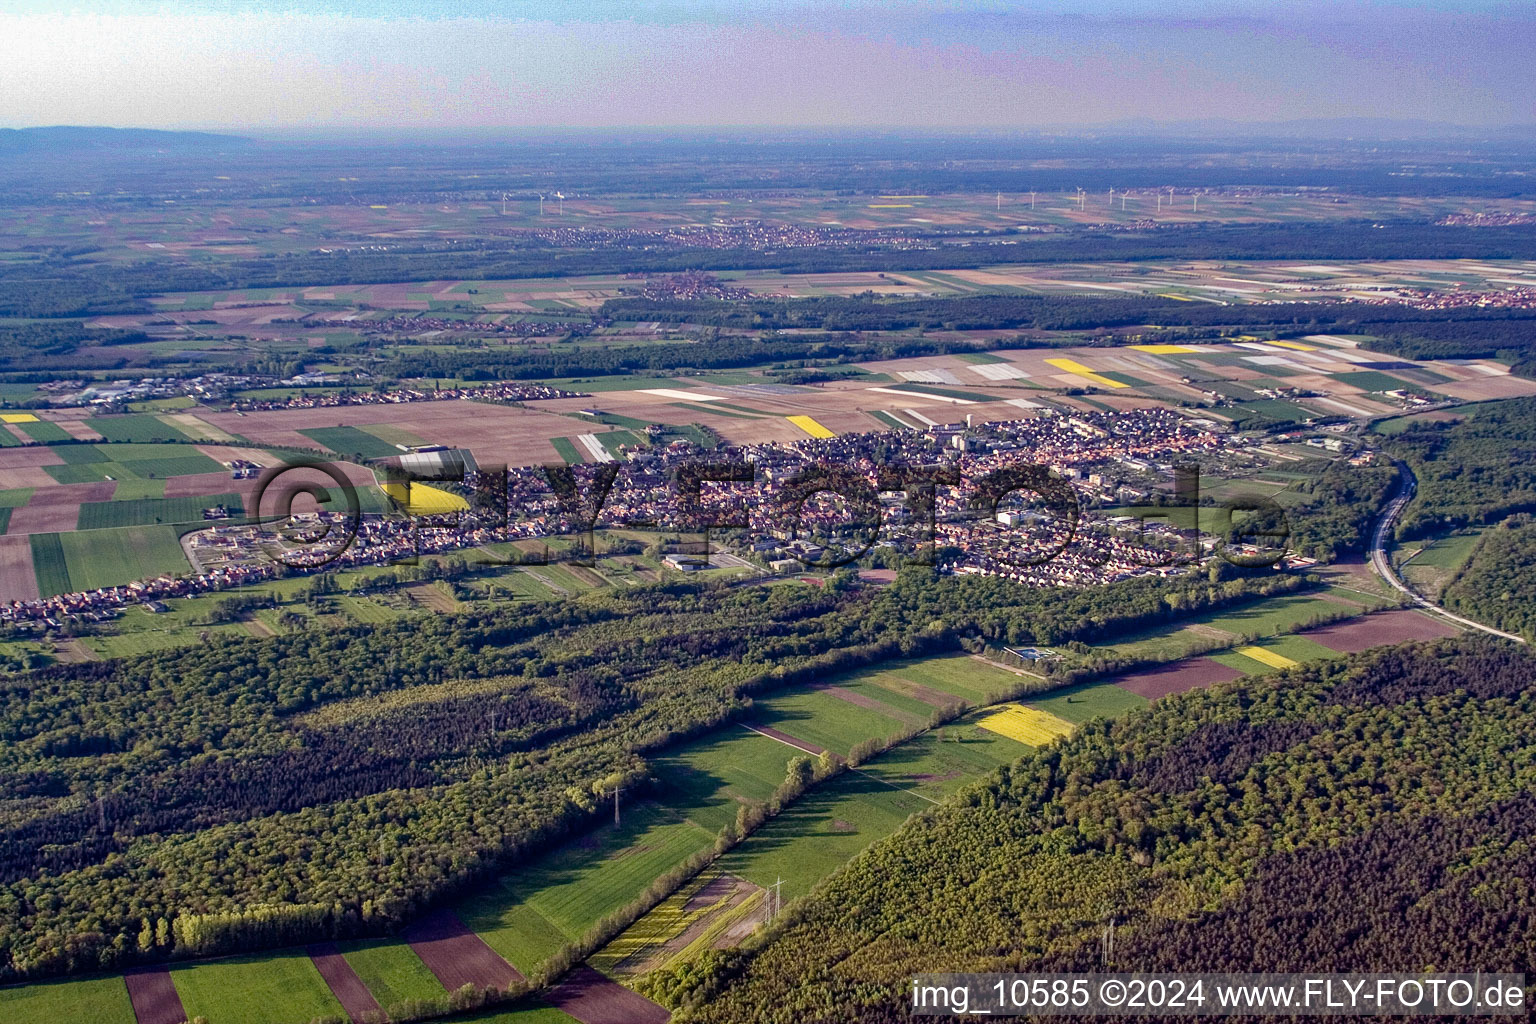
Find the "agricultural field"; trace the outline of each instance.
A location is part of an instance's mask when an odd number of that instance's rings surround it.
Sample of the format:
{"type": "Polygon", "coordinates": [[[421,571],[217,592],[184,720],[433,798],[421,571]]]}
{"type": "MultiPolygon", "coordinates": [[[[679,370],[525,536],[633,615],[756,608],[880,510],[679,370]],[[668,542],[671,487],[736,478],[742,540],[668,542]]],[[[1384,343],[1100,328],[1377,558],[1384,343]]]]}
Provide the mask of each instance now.
{"type": "Polygon", "coordinates": [[[1106,683],[1087,683],[1052,691],[1047,695],[1027,698],[1027,706],[1048,713],[1061,720],[1077,726],[1097,718],[1117,718],[1132,710],[1147,706],[1147,699],[1122,687],[1106,683]]]}
{"type": "Polygon", "coordinates": [[[1291,632],[1321,617],[1334,617],[1342,613],[1357,614],[1361,609],[1358,596],[1348,604],[1347,594],[1331,601],[1326,593],[1313,592],[1268,598],[1240,608],[1190,617],[1176,630],[1156,628],[1122,638],[1104,647],[1122,656],[1154,658],[1161,661],[1172,661],[1194,649],[1210,647],[1212,643],[1234,643],[1245,637],[1260,637],[1291,632]]]}
{"type": "Polygon", "coordinates": [[[162,441],[190,441],[195,440],[177,427],[158,416],[147,414],[128,414],[130,415],[94,417],[90,421],[90,427],[109,441],[144,443],[162,441]]]}
{"type": "Polygon", "coordinates": [[[164,574],[179,574],[189,570],[175,528],[171,526],[145,526],[119,530],[111,535],[110,543],[102,543],[105,538],[80,532],[59,535],[72,584],[88,588],[115,585],[164,574]]]}
{"type": "Polygon", "coordinates": [[[242,508],[243,495],[233,492],[191,497],[163,498],[146,498],[83,503],[80,508],[76,529],[81,531],[160,524],[185,524],[202,522],[204,509],[222,504],[233,512],[242,508]]]}
{"type": "Polygon", "coordinates": [[[92,1024],[137,1024],[128,991],[120,974],[103,977],[56,981],[27,986],[0,988],[0,1018],[8,1024],[59,1024],[66,1021],[88,1021],[92,1024]]]}
{"type": "Polygon", "coordinates": [[[1411,542],[1394,552],[1396,567],[1404,578],[1422,594],[1435,600],[1471,557],[1484,531],[1475,528],[1422,542],[1411,542]]]}
{"type": "Polygon", "coordinates": [[[1043,746],[1071,733],[1073,728],[1072,724],[1045,711],[1019,704],[1006,704],[989,710],[987,714],[977,720],[977,726],[1031,747],[1043,746]]]}
{"type": "Polygon", "coordinates": [[[401,450],[393,443],[389,442],[369,431],[350,426],[302,428],[298,432],[324,448],[344,456],[370,459],[398,455],[401,450]]]}
{"type": "Polygon", "coordinates": [[[112,533],[110,543],[104,543],[104,535],[95,532],[46,534],[33,534],[30,539],[38,589],[43,596],[127,583],[168,573],[182,573],[190,571],[174,527],[168,525],[121,529],[112,533]]]}
{"type": "Polygon", "coordinates": [[[630,806],[619,827],[606,826],[535,861],[459,904],[458,913],[468,926],[515,967],[527,973],[606,916],[629,903],[657,877],[713,842],[713,834],[655,803],[630,806]]]}
{"type": "Polygon", "coordinates": [[[189,1018],[206,1017],[210,1024],[269,1024],[273,1021],[308,1021],[320,1016],[340,1017],[342,1008],[307,954],[300,951],[229,958],[172,967],[171,976],[189,1018]]]}
{"type": "Polygon", "coordinates": [[[932,805],[931,799],[893,787],[886,782],[859,771],[849,771],[812,790],[715,862],[719,872],[745,879],[762,888],[772,887],[782,879],[782,894],[785,904],[808,893],[817,883],[875,841],[895,831],[908,817],[932,805]]]}
{"type": "Polygon", "coordinates": [[[339,944],[340,952],[380,1006],[386,1008],[406,1000],[424,1000],[440,998],[447,993],[442,985],[408,944],[397,940],[377,939],[355,941],[339,944]]]}
{"type": "MultiPolygon", "coordinates": [[[[656,773],[664,785],[644,803],[624,809],[620,826],[607,825],[536,860],[461,904],[459,915],[509,962],[525,972],[629,901],[659,875],[710,844],[745,802],[762,802],[784,780],[787,762],[801,752],[792,744],[815,745],[819,737],[843,752],[861,740],[880,739],[912,723],[913,709],[930,709],[941,700],[968,699],[990,683],[997,687],[1017,681],[1013,675],[963,656],[900,663],[838,677],[817,689],[777,695],[758,701],[750,726],[770,736],[736,726],[726,727],[657,757],[656,773]],[[965,693],[957,693],[951,680],[965,674],[970,676],[965,693]],[[832,689],[845,690],[858,704],[831,695],[832,689]],[[910,696],[913,691],[925,695],[932,704],[910,696]],[[860,705],[880,703],[883,710],[860,705]]],[[[970,776],[1018,755],[1015,744],[968,744],[963,760],[970,776]]],[[[933,788],[941,793],[959,778],[947,768],[933,788]]],[[[917,761],[948,759],[947,752],[917,755],[917,761]]],[[[898,792],[894,783],[880,782],[881,789],[898,792]]],[[[905,769],[890,768],[893,777],[905,769]]]]}

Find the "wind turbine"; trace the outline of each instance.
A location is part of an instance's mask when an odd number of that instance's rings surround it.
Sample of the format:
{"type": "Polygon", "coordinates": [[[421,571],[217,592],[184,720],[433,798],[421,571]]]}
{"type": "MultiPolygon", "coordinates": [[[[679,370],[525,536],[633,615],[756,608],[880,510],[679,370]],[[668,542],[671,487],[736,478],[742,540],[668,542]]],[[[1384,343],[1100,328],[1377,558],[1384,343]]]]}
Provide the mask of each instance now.
{"type": "Polygon", "coordinates": [[[507,209],[508,193],[504,192],[503,191],[501,205],[501,212],[504,217],[507,213],[507,209]]]}
{"type": "Polygon", "coordinates": [[[557,191],[555,194],[559,202],[559,212],[562,217],[563,215],[563,205],[564,197],[562,192],[557,191]]]}
{"type": "Polygon", "coordinates": [[[1000,190],[997,194],[997,209],[1000,213],[1001,203],[1001,194],[1000,190]]]}
{"type": "Polygon", "coordinates": [[[545,198],[544,194],[538,194],[540,209],[539,211],[541,218],[544,214],[544,200],[545,198]]]}
{"type": "Polygon", "coordinates": [[[1077,188],[1080,212],[1085,209],[1085,191],[1080,187],[1077,188]]]}
{"type": "Polygon", "coordinates": [[[1035,210],[1035,198],[1036,194],[1033,190],[1030,192],[1031,202],[1031,210],[1035,210]]]}

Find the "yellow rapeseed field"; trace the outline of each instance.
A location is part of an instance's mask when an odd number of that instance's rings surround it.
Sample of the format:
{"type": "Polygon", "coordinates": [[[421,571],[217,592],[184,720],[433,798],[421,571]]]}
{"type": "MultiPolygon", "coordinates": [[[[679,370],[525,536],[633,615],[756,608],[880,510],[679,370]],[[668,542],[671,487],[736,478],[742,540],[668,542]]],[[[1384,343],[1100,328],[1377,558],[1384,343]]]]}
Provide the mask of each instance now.
{"type": "Polygon", "coordinates": [[[1032,746],[1042,746],[1059,737],[1068,735],[1074,730],[1072,724],[1046,712],[1016,704],[1008,704],[978,720],[978,725],[993,732],[1032,746]]]}

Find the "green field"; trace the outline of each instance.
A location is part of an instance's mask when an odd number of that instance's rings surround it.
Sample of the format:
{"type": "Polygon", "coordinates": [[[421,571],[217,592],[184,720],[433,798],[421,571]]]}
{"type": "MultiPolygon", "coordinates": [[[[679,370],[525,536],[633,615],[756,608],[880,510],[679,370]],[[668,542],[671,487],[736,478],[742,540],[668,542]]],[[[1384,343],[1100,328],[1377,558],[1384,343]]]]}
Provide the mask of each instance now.
{"type": "Polygon", "coordinates": [[[651,422],[606,411],[595,417],[581,416],[575,417],[585,422],[596,422],[642,432],[651,422]]]}
{"type": "Polygon", "coordinates": [[[119,974],[106,977],[52,982],[5,988],[0,988],[0,1019],[7,1024],[130,1024],[137,1023],[123,978],[119,974]]]}
{"type": "Polygon", "coordinates": [[[943,387],[913,382],[905,382],[894,386],[890,390],[900,391],[917,394],[944,397],[979,403],[998,401],[998,396],[948,387],[943,387]]]}
{"type": "Polygon", "coordinates": [[[581,452],[569,437],[556,437],[550,439],[551,443],[559,457],[569,464],[578,464],[586,461],[581,452]]]}
{"type": "Polygon", "coordinates": [[[1029,746],[994,732],[976,727],[968,716],[939,730],[927,732],[880,755],[859,770],[893,788],[911,791],[932,800],[941,800],[1003,764],[1012,762],[1030,751],[1029,746]]]}
{"type": "Polygon", "coordinates": [[[305,952],[298,949],[270,954],[237,957],[172,967],[172,977],[188,1018],[206,1017],[210,1024],[270,1024],[275,1021],[307,1022],[322,1016],[346,1019],[341,1007],[305,952]]]}
{"type": "Polygon", "coordinates": [[[1045,697],[1024,699],[1026,705],[1045,711],[1073,724],[1081,724],[1099,717],[1117,718],[1131,710],[1146,706],[1149,702],[1143,697],[1110,683],[1086,683],[1056,691],[1045,697]]]}
{"type": "MultiPolygon", "coordinates": [[[[57,445],[51,450],[66,464],[75,465],[116,461],[102,446],[90,444],[57,445]]],[[[151,446],[160,449],[163,446],[151,446]]],[[[132,446],[121,446],[125,449],[132,446]]]]}
{"type": "Polygon", "coordinates": [[[923,797],[892,788],[884,782],[857,771],[846,773],[811,791],[715,862],[721,873],[737,875],[766,888],[782,878],[785,903],[807,894],[813,886],[873,842],[894,832],[910,815],[933,805],[923,797]]]}
{"type": "Polygon", "coordinates": [[[27,504],[33,494],[34,488],[17,488],[0,490],[0,507],[13,508],[18,508],[27,504]]]}
{"type": "Polygon", "coordinates": [[[371,424],[361,429],[392,446],[396,446],[402,444],[412,447],[427,446],[430,442],[416,434],[391,424],[371,424]]]}
{"type": "MultiPolygon", "coordinates": [[[[120,462],[92,460],[67,461],[61,465],[44,466],[44,471],[61,484],[92,482],[110,479],[119,481],[162,479],[177,476],[218,472],[223,468],[215,461],[197,453],[158,458],[146,458],[120,462]]],[[[89,446],[66,446],[88,453],[95,451],[89,446]]]]}
{"type": "Polygon", "coordinates": [[[1324,646],[1304,636],[1292,635],[1260,641],[1255,646],[1298,662],[1341,657],[1340,653],[1324,646]]]}
{"type": "Polygon", "coordinates": [[[620,446],[639,446],[642,442],[637,436],[627,430],[620,429],[597,434],[598,441],[609,453],[617,457],[620,455],[620,446]]]}
{"type": "Polygon", "coordinates": [[[781,694],[758,700],[754,717],[756,722],[772,726],[798,739],[846,756],[854,745],[871,738],[882,739],[907,727],[911,723],[879,711],[857,706],[820,691],[800,691],[781,694]]]}
{"type": "Polygon", "coordinates": [[[1095,371],[1101,376],[1137,388],[1149,386],[1149,382],[1122,371],[1108,370],[1095,371]]]}
{"type": "Polygon", "coordinates": [[[395,445],[357,427],[339,426],[301,429],[297,431],[317,442],[320,446],[344,456],[356,456],[366,459],[380,458],[401,454],[395,445]]]}
{"type": "Polygon", "coordinates": [[[151,414],[129,414],[131,415],[94,417],[87,424],[109,441],[145,443],[159,440],[188,441],[193,440],[175,427],[163,422],[151,414]]]}
{"type": "MultiPolygon", "coordinates": [[[[654,802],[626,810],[621,827],[607,825],[508,874],[460,906],[461,917],[510,962],[525,971],[589,929],[599,918],[631,902],[658,876],[709,844],[745,803],[764,802],[784,779],[789,761],[804,754],[789,745],[738,726],[727,726],[657,757],[655,775],[664,782],[654,802]]],[[[752,721],[841,752],[861,740],[884,737],[906,726],[921,708],[924,719],[932,709],[901,691],[915,684],[979,700],[984,691],[1016,682],[1018,677],[967,657],[940,657],[864,670],[828,680],[889,707],[894,715],[859,707],[820,691],[787,692],[757,701],[752,721]]],[[[1000,738],[998,743],[967,743],[963,752],[939,751],[933,763],[960,757],[972,777],[1022,752],[1022,746],[1000,738]]],[[[871,782],[888,793],[917,801],[887,784],[871,782]]],[[[942,792],[957,776],[935,781],[933,792],[942,792]]],[[[885,825],[888,815],[877,814],[869,820],[885,825]]]]}
{"type": "Polygon", "coordinates": [[[1017,684],[1019,678],[1013,672],[990,665],[966,655],[950,655],[910,661],[889,663],[872,669],[860,670],[840,678],[847,679],[872,678],[884,685],[900,690],[907,682],[953,694],[972,703],[991,702],[996,694],[1017,684]]]}
{"type": "Polygon", "coordinates": [[[882,410],[871,410],[869,414],[882,424],[893,429],[909,429],[907,425],[890,414],[882,410]]]}
{"type": "Polygon", "coordinates": [[[1343,373],[1329,374],[1330,379],[1370,392],[1398,390],[1411,385],[1406,382],[1381,371],[1373,370],[1365,370],[1343,373]]]}
{"type": "Polygon", "coordinates": [[[128,472],[140,477],[170,477],[219,472],[225,468],[206,455],[185,450],[172,455],[118,460],[128,472]]]}
{"type": "Polygon", "coordinates": [[[1400,552],[1399,571],[1410,583],[1427,595],[1434,597],[1439,595],[1471,557],[1483,534],[1483,530],[1473,529],[1430,540],[1409,558],[1409,552],[1400,552]]]}
{"type": "Polygon", "coordinates": [[[1180,629],[1169,632],[1164,628],[1156,628],[1132,634],[1103,647],[1127,656],[1175,660],[1223,635],[1234,642],[1242,636],[1260,637],[1288,633],[1319,616],[1332,616],[1351,607],[1313,594],[1289,594],[1265,599],[1236,609],[1226,609],[1186,619],[1180,629]]]}
{"type": "Polygon", "coordinates": [[[212,496],[165,498],[146,498],[84,503],[80,507],[76,530],[88,530],[147,525],[197,523],[203,520],[202,509],[222,504],[233,510],[241,509],[242,495],[231,492],[212,496]]]}
{"type": "Polygon", "coordinates": [[[365,940],[339,944],[340,952],[384,1010],[402,1001],[435,999],[443,996],[446,990],[407,943],[396,940],[365,940]]]}
{"type": "Polygon", "coordinates": [[[51,465],[42,467],[47,474],[60,484],[72,484],[98,482],[105,480],[110,476],[116,478],[119,474],[126,475],[117,464],[107,462],[89,462],[85,463],[67,463],[60,465],[51,465]]]}
{"type": "Polygon", "coordinates": [[[95,531],[85,533],[35,534],[30,538],[39,591],[44,596],[123,584],[167,573],[186,573],[190,568],[183,554],[175,528],[168,526],[116,530],[110,533],[95,531]]]}
{"type": "Polygon", "coordinates": [[[150,499],[163,499],[167,480],[162,478],[148,479],[130,476],[117,478],[111,501],[115,502],[150,499]]]}
{"type": "Polygon", "coordinates": [[[612,391],[647,389],[688,389],[692,384],[670,378],[631,376],[613,376],[594,378],[556,378],[546,379],[540,382],[550,386],[578,392],[594,393],[612,391]]]}
{"type": "Polygon", "coordinates": [[[763,802],[785,779],[788,761],[802,754],[779,741],[741,728],[724,728],[655,759],[656,774],[667,783],[660,799],[704,828],[714,833],[736,818],[736,809],[745,802],[763,802]]]}
{"type": "Polygon", "coordinates": [[[18,424],[21,430],[37,441],[46,443],[71,440],[73,436],[56,424],[48,421],[39,420],[37,421],[18,424]]]}
{"type": "Polygon", "coordinates": [[[557,849],[503,878],[459,905],[460,917],[503,957],[525,973],[589,929],[596,922],[631,902],[658,876],[714,841],[711,833],[654,804],[631,806],[617,829],[611,824],[557,849]]]}
{"type": "Polygon", "coordinates": [[[72,584],[60,538],[64,535],[55,534],[34,534],[29,537],[32,554],[33,569],[40,595],[46,597],[72,592],[77,589],[72,584]]]}
{"type": "Polygon", "coordinates": [[[361,623],[374,624],[392,621],[400,616],[403,612],[386,606],[371,598],[347,595],[338,595],[336,599],[338,606],[353,620],[361,623]]]}

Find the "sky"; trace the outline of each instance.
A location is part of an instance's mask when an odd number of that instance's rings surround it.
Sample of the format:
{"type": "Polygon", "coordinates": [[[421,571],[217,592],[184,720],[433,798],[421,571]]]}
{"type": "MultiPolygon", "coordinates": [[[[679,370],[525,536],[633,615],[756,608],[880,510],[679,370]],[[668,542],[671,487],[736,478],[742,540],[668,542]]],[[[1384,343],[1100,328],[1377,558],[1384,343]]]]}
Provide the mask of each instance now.
{"type": "Polygon", "coordinates": [[[331,130],[410,131],[559,127],[877,127],[889,129],[1036,128],[1142,121],[1380,118],[1486,126],[1536,123],[1536,4],[1472,0],[1227,0],[1042,0],[1035,2],[904,0],[673,0],[655,3],[530,0],[393,3],[372,0],[294,4],[204,0],[178,3],[9,0],[0,15],[0,128],[69,124],[230,130],[271,135],[331,130]]]}

